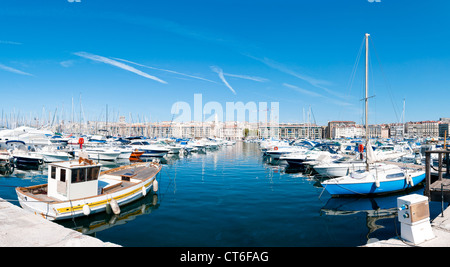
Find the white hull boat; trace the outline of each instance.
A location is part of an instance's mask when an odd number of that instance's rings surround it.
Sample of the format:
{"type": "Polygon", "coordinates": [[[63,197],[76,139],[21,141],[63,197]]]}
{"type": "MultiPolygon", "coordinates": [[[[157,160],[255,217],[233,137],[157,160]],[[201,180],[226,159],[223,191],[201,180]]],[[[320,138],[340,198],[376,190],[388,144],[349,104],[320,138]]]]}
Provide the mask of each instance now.
{"type": "Polygon", "coordinates": [[[363,162],[356,162],[352,163],[335,163],[327,165],[320,165],[314,166],[314,170],[320,175],[324,177],[338,177],[347,175],[351,172],[356,171],[363,170],[366,168],[366,164],[363,162]]]}
{"type": "Polygon", "coordinates": [[[68,153],[64,152],[40,152],[40,153],[43,157],[44,162],[52,162],[67,161],[70,159],[70,155],[68,153]]]}
{"type": "Polygon", "coordinates": [[[114,161],[118,158],[121,153],[122,152],[112,150],[96,149],[86,149],[85,151],[88,155],[89,159],[98,160],[110,161],[114,161]]]}
{"type": "Polygon", "coordinates": [[[80,158],[80,160],[48,164],[48,184],[25,187],[17,187],[16,190],[20,205],[26,210],[49,220],[61,220],[84,216],[101,212],[114,212],[114,214],[120,214],[120,206],[124,205],[146,196],[152,188],[156,193],[158,187],[156,177],[161,169],[161,165],[154,162],[134,164],[120,167],[106,171],[100,173],[101,165],[95,163],[91,160],[80,158]]]}

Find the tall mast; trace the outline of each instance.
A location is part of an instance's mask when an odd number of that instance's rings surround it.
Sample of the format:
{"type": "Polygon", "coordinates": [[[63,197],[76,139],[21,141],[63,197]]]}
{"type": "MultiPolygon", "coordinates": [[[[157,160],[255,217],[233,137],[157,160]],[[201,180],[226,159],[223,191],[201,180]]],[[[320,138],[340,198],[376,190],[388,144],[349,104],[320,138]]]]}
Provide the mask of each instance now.
{"type": "Polygon", "coordinates": [[[403,127],[402,132],[402,136],[404,139],[406,135],[405,134],[406,129],[405,120],[405,97],[403,100],[403,112],[402,116],[403,122],[402,120],[403,127]]]}
{"type": "Polygon", "coordinates": [[[365,118],[366,138],[366,169],[368,172],[369,168],[369,164],[367,160],[367,156],[369,141],[369,137],[368,118],[368,73],[369,47],[369,43],[368,41],[370,34],[366,33],[365,35],[366,43],[366,56],[365,75],[365,118]]]}

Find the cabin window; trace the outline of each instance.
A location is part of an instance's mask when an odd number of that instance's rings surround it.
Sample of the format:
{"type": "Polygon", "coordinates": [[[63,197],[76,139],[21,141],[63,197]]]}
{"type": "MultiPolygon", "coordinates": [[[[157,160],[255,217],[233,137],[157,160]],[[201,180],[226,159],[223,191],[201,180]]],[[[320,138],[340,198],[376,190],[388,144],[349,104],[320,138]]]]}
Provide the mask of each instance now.
{"type": "Polygon", "coordinates": [[[86,178],[86,169],[82,168],[83,169],[73,169],[72,172],[71,182],[72,184],[81,182],[85,182],[86,178]]]}
{"type": "Polygon", "coordinates": [[[54,179],[56,178],[56,167],[52,166],[51,167],[51,178],[54,179]]]}
{"type": "Polygon", "coordinates": [[[95,167],[87,169],[87,180],[89,181],[93,180],[97,180],[98,178],[100,167],[95,167]]]}
{"type": "Polygon", "coordinates": [[[66,180],[66,171],[65,169],[61,169],[60,172],[60,180],[61,182],[65,182],[66,180]]]}
{"type": "Polygon", "coordinates": [[[72,175],[71,179],[72,183],[76,183],[94,180],[97,180],[98,178],[100,167],[92,167],[94,168],[89,168],[73,169],[72,171],[72,175]]]}
{"type": "Polygon", "coordinates": [[[402,173],[394,173],[396,174],[392,174],[386,175],[387,180],[388,179],[397,178],[404,177],[404,174],[402,173]]]}

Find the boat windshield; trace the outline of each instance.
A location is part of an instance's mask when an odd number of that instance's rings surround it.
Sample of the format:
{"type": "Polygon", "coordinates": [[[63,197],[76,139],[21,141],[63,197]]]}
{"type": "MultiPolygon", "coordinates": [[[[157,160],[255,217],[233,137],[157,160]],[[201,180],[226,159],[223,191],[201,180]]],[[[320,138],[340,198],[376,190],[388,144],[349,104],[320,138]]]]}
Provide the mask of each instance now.
{"type": "Polygon", "coordinates": [[[140,142],[144,145],[151,145],[146,141],[145,141],[140,142]]]}

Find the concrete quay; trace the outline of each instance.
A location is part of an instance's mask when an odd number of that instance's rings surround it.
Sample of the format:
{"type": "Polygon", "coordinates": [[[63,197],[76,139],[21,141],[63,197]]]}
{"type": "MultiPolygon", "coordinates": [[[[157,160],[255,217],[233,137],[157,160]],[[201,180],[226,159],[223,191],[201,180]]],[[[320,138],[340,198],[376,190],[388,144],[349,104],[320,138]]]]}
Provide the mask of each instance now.
{"type": "Polygon", "coordinates": [[[104,242],[95,238],[64,227],[56,223],[50,221],[26,211],[21,208],[6,201],[0,198],[0,247],[119,247],[121,246],[108,242],[104,242]]]}
{"type": "Polygon", "coordinates": [[[364,245],[363,247],[450,247],[450,206],[449,206],[431,222],[431,227],[435,237],[431,239],[418,244],[413,244],[407,241],[402,240],[398,237],[380,241],[375,242],[364,245]]]}

